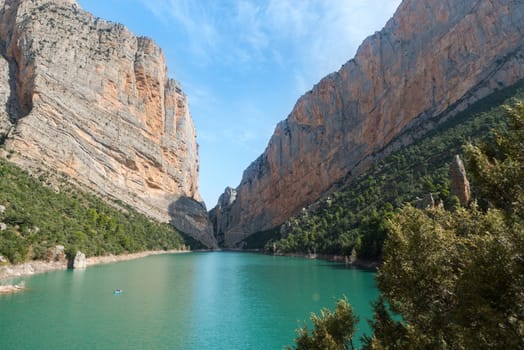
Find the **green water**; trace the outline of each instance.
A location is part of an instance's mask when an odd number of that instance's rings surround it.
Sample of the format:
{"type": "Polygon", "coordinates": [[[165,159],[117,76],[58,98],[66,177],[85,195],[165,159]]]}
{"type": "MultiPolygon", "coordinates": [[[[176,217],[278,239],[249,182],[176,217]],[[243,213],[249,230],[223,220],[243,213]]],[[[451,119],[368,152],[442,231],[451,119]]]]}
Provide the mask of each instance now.
{"type": "Polygon", "coordinates": [[[377,297],[378,292],[371,272],[346,268],[339,264],[297,258],[275,257],[254,254],[216,252],[153,256],[144,259],[92,267],[84,271],[59,271],[24,279],[28,291],[16,295],[0,296],[0,349],[253,349],[279,349],[292,344],[297,326],[309,317],[310,312],[317,312],[323,307],[333,308],[336,299],[345,294],[360,316],[359,334],[369,331],[365,319],[371,317],[372,312],[369,303],[377,297]],[[123,295],[113,295],[113,289],[123,288],[123,295]]]}

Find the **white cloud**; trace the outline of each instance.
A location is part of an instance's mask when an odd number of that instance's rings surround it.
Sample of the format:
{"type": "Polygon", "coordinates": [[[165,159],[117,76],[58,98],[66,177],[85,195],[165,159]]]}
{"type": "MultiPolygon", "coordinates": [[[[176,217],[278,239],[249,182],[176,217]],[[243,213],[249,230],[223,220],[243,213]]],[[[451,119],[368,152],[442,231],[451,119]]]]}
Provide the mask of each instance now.
{"type": "Polygon", "coordinates": [[[305,1],[283,0],[269,0],[266,13],[267,21],[271,27],[271,31],[282,38],[293,40],[300,40],[306,38],[311,31],[313,27],[319,19],[320,13],[316,10],[318,1],[305,1]]]}
{"type": "Polygon", "coordinates": [[[359,43],[368,35],[381,28],[401,0],[264,0],[220,0],[208,1],[186,0],[143,0],[145,5],[165,23],[182,26],[187,33],[191,53],[205,64],[238,65],[239,69],[247,69],[262,62],[269,62],[283,66],[292,66],[294,70],[303,69],[305,81],[317,80],[321,77],[337,69],[354,54],[359,43]]]}
{"type": "Polygon", "coordinates": [[[252,2],[245,0],[236,2],[235,27],[239,28],[238,33],[241,39],[241,42],[244,42],[255,51],[260,51],[267,48],[269,41],[267,34],[264,28],[264,24],[262,21],[262,8],[252,2]]]}

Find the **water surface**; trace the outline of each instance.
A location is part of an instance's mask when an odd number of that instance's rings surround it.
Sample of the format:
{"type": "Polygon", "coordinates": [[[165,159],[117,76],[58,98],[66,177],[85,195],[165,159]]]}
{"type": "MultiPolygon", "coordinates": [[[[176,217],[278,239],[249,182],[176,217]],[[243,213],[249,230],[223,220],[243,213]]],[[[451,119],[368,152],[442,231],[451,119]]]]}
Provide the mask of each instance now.
{"type": "Polygon", "coordinates": [[[358,334],[369,331],[366,320],[372,316],[370,304],[378,295],[372,272],[346,268],[340,264],[298,258],[276,257],[245,253],[213,252],[152,256],[144,259],[91,267],[84,271],[58,271],[23,279],[29,291],[17,295],[0,296],[0,349],[263,349],[280,349],[293,343],[296,328],[314,312],[318,313],[322,307],[334,308],[336,299],[346,295],[361,319],[358,334]],[[123,295],[113,295],[113,289],[123,289],[123,295]]]}

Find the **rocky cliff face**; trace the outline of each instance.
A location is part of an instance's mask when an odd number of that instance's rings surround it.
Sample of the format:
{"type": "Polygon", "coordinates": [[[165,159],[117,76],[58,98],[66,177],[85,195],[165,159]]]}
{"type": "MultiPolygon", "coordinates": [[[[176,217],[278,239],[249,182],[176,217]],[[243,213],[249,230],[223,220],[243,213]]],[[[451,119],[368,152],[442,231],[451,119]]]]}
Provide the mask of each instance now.
{"type": "Polygon", "coordinates": [[[148,38],[137,37],[123,26],[96,18],[81,9],[74,0],[0,0],[0,102],[4,107],[0,113],[0,139],[12,154],[12,160],[23,166],[43,168],[59,172],[103,195],[118,199],[159,220],[171,221],[174,225],[210,246],[216,245],[198,190],[198,153],[195,131],[185,96],[177,82],[168,78],[164,57],[160,48],[148,38]]]}
{"type": "Polygon", "coordinates": [[[213,228],[218,245],[224,245],[225,241],[225,236],[223,228],[227,227],[231,224],[230,220],[233,219],[228,216],[228,211],[231,206],[236,200],[237,194],[236,190],[230,187],[227,187],[224,192],[219,198],[216,207],[210,211],[209,216],[213,226],[213,228]]]}
{"type": "Polygon", "coordinates": [[[524,2],[520,0],[404,0],[383,30],[367,38],[358,49],[356,57],[343,65],[339,71],[324,78],[310,91],[299,99],[289,117],[278,124],[265,152],[245,170],[235,201],[225,207],[219,206],[215,211],[228,219],[212,218],[218,223],[217,232],[225,235],[225,245],[231,246],[252,233],[277,226],[328,190],[334,183],[363,172],[374,162],[432,129],[439,123],[453,117],[472,103],[487,96],[498,89],[512,85],[524,78],[524,2]]]}

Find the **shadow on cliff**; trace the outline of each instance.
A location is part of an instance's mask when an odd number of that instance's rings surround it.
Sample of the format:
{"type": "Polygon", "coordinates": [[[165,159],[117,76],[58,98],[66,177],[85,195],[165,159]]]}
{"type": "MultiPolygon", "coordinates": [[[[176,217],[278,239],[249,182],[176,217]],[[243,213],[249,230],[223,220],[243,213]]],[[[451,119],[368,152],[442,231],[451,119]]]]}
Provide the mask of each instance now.
{"type": "MultiPolygon", "coordinates": [[[[170,218],[170,224],[186,235],[199,242],[207,248],[217,249],[218,245],[213,233],[213,229],[208,217],[208,213],[204,204],[189,197],[181,197],[170,204],[168,210],[170,218]]],[[[188,242],[193,247],[192,242],[188,242]]]]}

